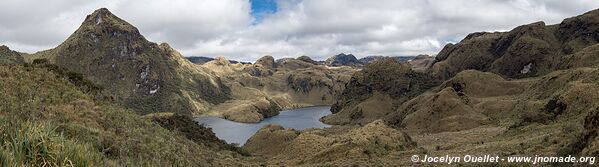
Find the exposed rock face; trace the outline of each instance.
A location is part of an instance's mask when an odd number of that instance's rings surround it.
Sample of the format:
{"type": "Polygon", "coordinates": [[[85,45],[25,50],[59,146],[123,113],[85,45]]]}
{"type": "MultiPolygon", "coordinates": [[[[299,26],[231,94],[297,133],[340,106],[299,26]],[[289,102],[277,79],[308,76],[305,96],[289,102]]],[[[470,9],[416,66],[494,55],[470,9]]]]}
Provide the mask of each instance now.
{"type": "Polygon", "coordinates": [[[330,66],[336,67],[339,66],[343,66],[360,67],[364,65],[359,61],[357,59],[354,55],[341,53],[342,54],[336,55],[334,56],[329,58],[325,61],[325,65],[330,66]]]}
{"type": "Polygon", "coordinates": [[[589,110],[589,114],[586,117],[584,123],[584,129],[582,135],[578,140],[574,140],[574,142],[570,144],[571,149],[569,154],[578,154],[586,156],[595,156],[599,155],[599,116],[599,106],[589,110]]]}
{"type": "Polygon", "coordinates": [[[402,64],[391,58],[385,58],[385,59],[371,63],[362,70],[353,74],[351,79],[342,94],[338,97],[338,101],[331,108],[333,115],[326,116],[322,120],[327,123],[332,124],[352,124],[367,123],[379,119],[393,110],[402,103],[436,85],[436,81],[431,77],[426,74],[413,71],[407,64],[402,64]]]}
{"type": "Polygon", "coordinates": [[[414,58],[408,61],[414,71],[418,71],[423,72],[430,68],[434,62],[435,61],[435,57],[427,55],[419,55],[414,58]]]}
{"type": "Polygon", "coordinates": [[[561,24],[547,26],[542,22],[532,23],[532,24],[520,26],[509,32],[495,33],[474,33],[469,35],[457,44],[449,44],[437,55],[436,60],[431,70],[437,78],[443,79],[447,79],[464,70],[471,69],[494,72],[512,78],[517,78],[542,75],[558,69],[564,69],[564,63],[570,63],[577,60],[566,61],[569,57],[568,55],[582,51],[587,47],[598,43],[599,39],[599,10],[595,10],[576,17],[565,19],[561,24]]]}
{"type": "Polygon", "coordinates": [[[24,64],[24,60],[20,53],[11,50],[6,46],[2,45],[1,47],[0,45],[0,65],[20,64],[24,64]]]}
{"type": "Polygon", "coordinates": [[[266,68],[275,68],[277,64],[275,62],[274,58],[271,56],[264,56],[257,60],[255,64],[261,67],[266,68]]]}
{"type": "Polygon", "coordinates": [[[216,76],[210,74],[207,69],[198,68],[185,59],[176,51],[166,44],[158,45],[148,41],[139,33],[138,29],[104,9],[99,9],[87,17],[80,27],[62,44],[53,49],[37,53],[27,57],[29,59],[47,59],[51,62],[75,72],[82,73],[95,83],[102,86],[115,97],[118,101],[140,113],[165,112],[177,112],[188,115],[200,113],[206,111],[208,106],[220,103],[229,98],[229,91],[216,76]]]}
{"type": "Polygon", "coordinates": [[[325,164],[335,166],[360,165],[371,165],[376,164],[384,166],[390,165],[394,162],[388,162],[386,157],[398,152],[415,148],[416,145],[407,134],[389,127],[379,120],[368,124],[363,127],[352,129],[309,130],[300,132],[290,129],[285,129],[278,125],[267,125],[257,132],[243,147],[253,154],[265,156],[269,158],[274,162],[279,161],[290,161],[287,165],[305,165],[309,166],[318,164],[323,165],[325,164]]]}

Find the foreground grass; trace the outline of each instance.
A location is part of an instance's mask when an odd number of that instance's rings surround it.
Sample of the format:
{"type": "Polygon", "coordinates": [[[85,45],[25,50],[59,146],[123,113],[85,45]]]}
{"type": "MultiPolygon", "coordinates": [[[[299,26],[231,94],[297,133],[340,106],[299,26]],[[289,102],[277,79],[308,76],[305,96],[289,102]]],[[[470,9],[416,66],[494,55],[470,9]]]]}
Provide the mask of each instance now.
{"type": "Polygon", "coordinates": [[[30,122],[24,122],[3,120],[0,124],[0,141],[1,145],[0,150],[0,166],[76,166],[96,166],[101,164],[101,159],[102,155],[98,152],[94,152],[91,146],[68,139],[55,131],[56,126],[45,124],[38,124],[30,122]]]}
{"type": "Polygon", "coordinates": [[[241,164],[244,157],[237,153],[216,148],[211,141],[197,140],[191,140],[179,132],[166,129],[148,119],[138,115],[132,111],[116,105],[108,101],[98,100],[95,96],[99,90],[80,80],[73,80],[73,75],[62,75],[67,73],[57,73],[55,69],[33,66],[0,66],[0,124],[0,166],[217,166],[241,164]]]}

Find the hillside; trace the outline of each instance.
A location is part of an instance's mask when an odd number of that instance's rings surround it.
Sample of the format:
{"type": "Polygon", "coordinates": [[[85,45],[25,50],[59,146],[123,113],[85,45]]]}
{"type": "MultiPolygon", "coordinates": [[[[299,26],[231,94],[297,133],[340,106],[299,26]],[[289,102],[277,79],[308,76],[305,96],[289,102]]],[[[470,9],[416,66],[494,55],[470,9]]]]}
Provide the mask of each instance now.
{"type": "MultiPolygon", "coordinates": [[[[561,24],[546,26],[540,22],[518,27],[509,32],[481,33],[470,34],[457,44],[449,44],[439,53],[433,65],[420,74],[432,77],[421,81],[432,81],[434,77],[440,81],[435,84],[425,84],[428,82],[417,82],[418,88],[412,83],[420,80],[405,74],[416,73],[409,70],[406,65],[391,64],[389,60],[378,61],[355,73],[331,111],[335,113],[322,119],[326,123],[364,125],[376,119],[383,119],[387,125],[406,132],[417,145],[429,154],[441,155],[452,154],[463,155],[477,153],[492,153],[500,155],[559,155],[597,156],[597,115],[596,109],[599,104],[597,72],[599,68],[597,60],[599,38],[595,38],[599,24],[599,9],[576,17],[565,19],[561,24]]],[[[409,158],[411,153],[399,154],[409,158]]]]}
{"type": "Polygon", "coordinates": [[[582,64],[590,65],[596,63],[595,59],[575,53],[588,51],[594,45],[598,43],[599,39],[599,10],[594,10],[581,15],[563,20],[560,24],[554,25],[546,25],[543,21],[517,27],[508,32],[493,32],[495,33],[481,32],[470,34],[457,44],[448,44],[439,53],[436,57],[436,61],[430,71],[439,79],[448,79],[455,75],[461,71],[471,69],[475,70],[493,72],[509,78],[519,78],[535,76],[540,76],[556,70],[575,67],[582,64]]]}
{"type": "Polygon", "coordinates": [[[104,9],[100,9],[87,16],[84,22],[72,35],[56,48],[36,53],[26,57],[30,63],[37,59],[46,59],[51,63],[67,68],[73,72],[81,73],[113,95],[116,101],[142,114],[149,113],[170,111],[188,115],[204,113],[210,105],[221,103],[229,98],[230,89],[222,85],[221,81],[208,70],[194,65],[184,58],[167,44],[159,45],[148,41],[139,33],[138,29],[104,9]]]}
{"type": "Polygon", "coordinates": [[[6,46],[2,45],[1,47],[0,45],[0,65],[23,64],[24,62],[24,60],[20,53],[11,50],[6,46]]]}
{"type": "Polygon", "coordinates": [[[213,70],[216,75],[220,77],[225,86],[231,88],[231,95],[232,99],[226,101],[211,108],[208,114],[221,117],[238,122],[258,122],[267,117],[273,116],[278,114],[280,110],[291,109],[301,107],[320,105],[330,105],[334,103],[336,99],[336,95],[341,93],[349,79],[350,75],[356,70],[349,67],[333,68],[329,68],[323,65],[319,65],[306,62],[306,58],[290,59],[282,59],[275,61],[273,57],[269,56],[264,56],[258,60],[253,64],[232,64],[224,58],[220,57],[215,60],[201,65],[204,67],[213,70]]]}
{"type": "Polygon", "coordinates": [[[266,125],[253,136],[243,148],[256,155],[267,157],[269,164],[275,164],[281,166],[387,166],[392,166],[403,163],[403,159],[397,157],[396,155],[400,153],[416,153],[418,149],[416,144],[408,135],[401,131],[388,127],[383,121],[377,120],[362,127],[342,128],[314,129],[299,131],[291,129],[285,129],[277,125],[266,125]]]}
{"type": "Polygon", "coordinates": [[[381,118],[395,109],[404,102],[436,85],[435,79],[425,73],[413,71],[408,63],[401,63],[393,58],[387,58],[374,62],[368,65],[362,70],[354,73],[343,91],[339,96],[337,102],[332,106],[331,110],[333,114],[322,118],[322,121],[329,124],[364,124],[381,118]]]}
{"type": "MultiPolygon", "coordinates": [[[[213,133],[196,124],[192,124],[190,129],[195,129],[195,136],[187,136],[176,130],[171,131],[164,128],[150,119],[143,118],[130,110],[112,104],[110,100],[96,100],[97,92],[88,88],[94,85],[82,78],[76,79],[77,75],[62,68],[50,65],[28,64],[24,66],[0,66],[0,91],[3,97],[0,101],[0,139],[0,163],[4,166],[41,166],[45,165],[60,166],[166,166],[170,165],[181,166],[223,166],[249,164],[242,155],[230,149],[222,149],[227,147],[222,141],[216,140],[213,133]]],[[[192,120],[188,117],[176,118],[165,117],[164,119],[179,120],[192,120]]]]}

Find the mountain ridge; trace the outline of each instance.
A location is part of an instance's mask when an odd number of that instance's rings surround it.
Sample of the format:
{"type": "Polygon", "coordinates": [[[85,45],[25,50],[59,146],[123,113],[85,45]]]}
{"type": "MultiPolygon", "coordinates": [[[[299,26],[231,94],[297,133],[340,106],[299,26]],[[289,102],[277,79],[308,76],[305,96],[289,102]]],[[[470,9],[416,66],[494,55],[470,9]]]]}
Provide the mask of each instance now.
{"type": "Polygon", "coordinates": [[[70,70],[84,74],[94,82],[102,86],[125,105],[141,113],[146,113],[172,111],[188,115],[194,115],[207,111],[206,107],[223,101],[229,98],[227,94],[227,88],[222,86],[218,78],[212,74],[209,70],[194,66],[179,53],[165,43],[160,45],[147,41],[134,26],[112,14],[107,8],[101,8],[88,15],[80,27],[61,44],[55,48],[27,56],[29,61],[36,59],[46,59],[50,62],[67,68],[70,70]]]}

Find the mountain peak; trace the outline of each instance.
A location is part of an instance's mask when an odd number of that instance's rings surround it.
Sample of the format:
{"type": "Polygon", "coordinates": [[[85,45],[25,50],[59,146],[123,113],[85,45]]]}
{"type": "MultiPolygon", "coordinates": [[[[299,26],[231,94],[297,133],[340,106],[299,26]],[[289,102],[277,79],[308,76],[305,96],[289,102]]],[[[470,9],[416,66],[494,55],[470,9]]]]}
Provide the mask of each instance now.
{"type": "Polygon", "coordinates": [[[0,45],[0,51],[5,50],[10,50],[8,46],[4,45],[0,45]]]}
{"type": "Polygon", "coordinates": [[[111,28],[123,30],[129,32],[138,32],[137,28],[125,21],[121,19],[115,15],[106,8],[102,8],[95,10],[92,14],[88,15],[82,25],[82,27],[97,28],[105,29],[107,28],[111,28]]]}

